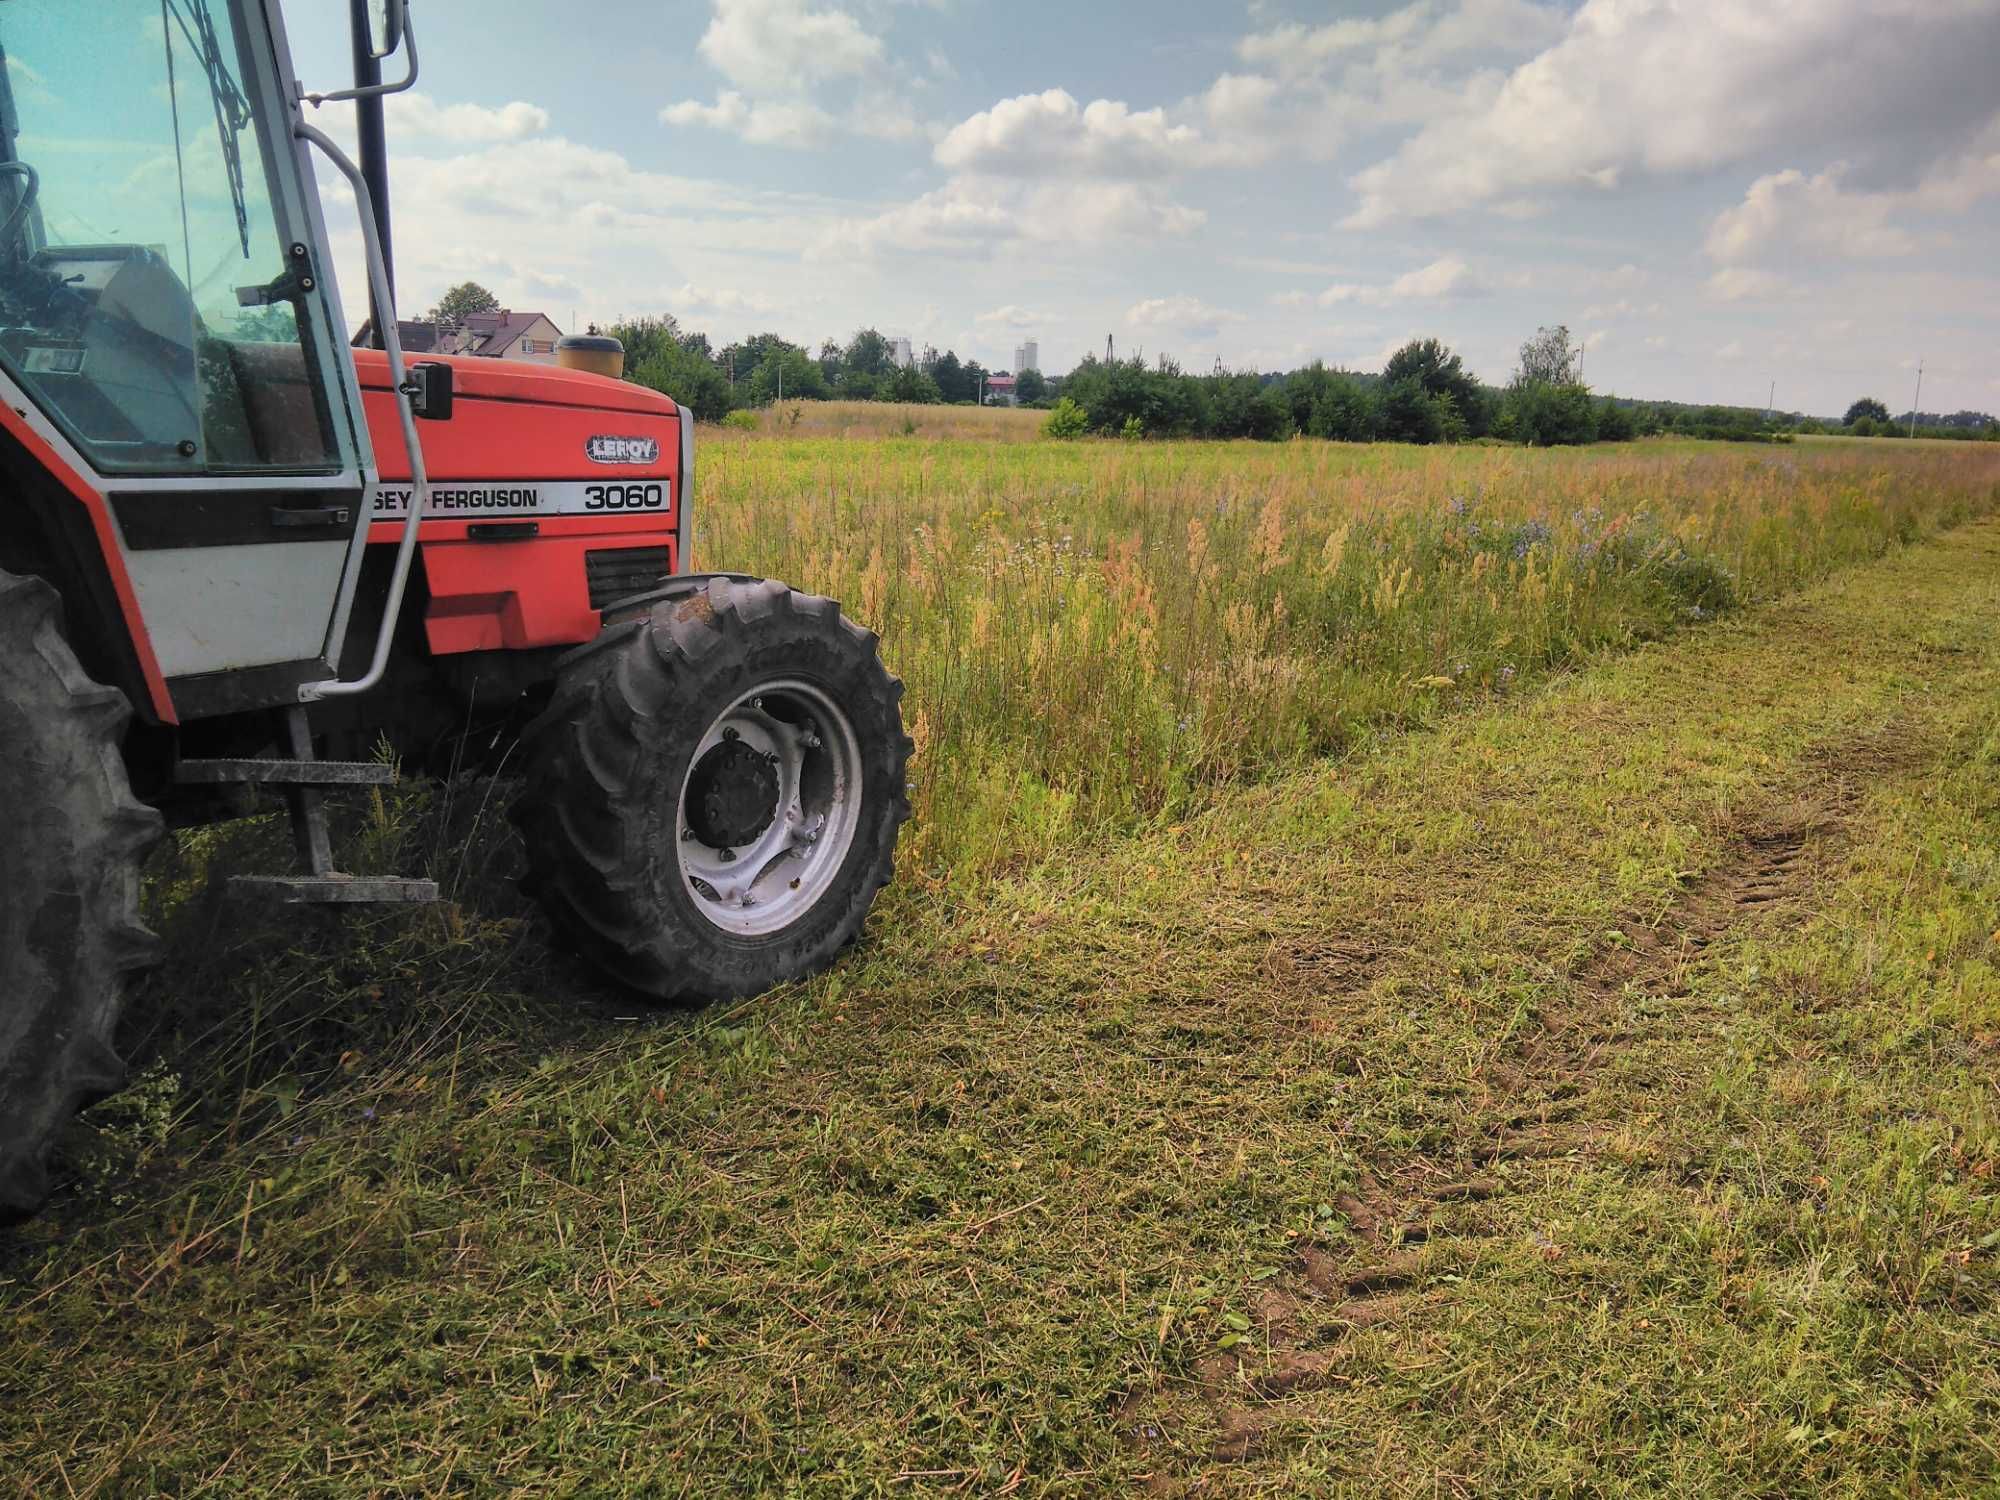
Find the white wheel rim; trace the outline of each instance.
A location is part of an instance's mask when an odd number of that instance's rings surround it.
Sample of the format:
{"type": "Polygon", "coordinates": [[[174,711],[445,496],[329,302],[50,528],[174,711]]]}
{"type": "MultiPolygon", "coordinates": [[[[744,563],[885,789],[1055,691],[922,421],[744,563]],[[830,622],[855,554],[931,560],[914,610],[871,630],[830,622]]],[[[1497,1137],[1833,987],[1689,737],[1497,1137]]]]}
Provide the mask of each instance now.
{"type": "Polygon", "coordinates": [[[698,912],[713,926],[737,937],[767,936],[794,924],[812,910],[838,878],[859,827],[862,781],[859,742],[848,716],[823,689],[801,680],[783,678],[744,693],[716,716],[703,734],[683,778],[677,808],[675,846],[680,877],[698,912]],[[729,777],[727,801],[736,821],[725,828],[714,810],[722,778],[729,777]],[[746,751],[764,764],[747,775],[734,773],[746,751]]]}

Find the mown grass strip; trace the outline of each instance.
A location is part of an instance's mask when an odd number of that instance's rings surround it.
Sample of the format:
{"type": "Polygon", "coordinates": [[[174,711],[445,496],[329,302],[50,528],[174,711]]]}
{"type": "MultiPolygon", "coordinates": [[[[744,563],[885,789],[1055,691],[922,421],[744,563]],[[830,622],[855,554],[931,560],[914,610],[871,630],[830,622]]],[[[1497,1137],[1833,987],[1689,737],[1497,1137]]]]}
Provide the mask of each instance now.
{"type": "Polygon", "coordinates": [[[897,893],[866,949],[825,979],[723,1014],[625,1024],[555,957],[503,907],[247,939],[182,959],[217,985],[313,983],[273,1024],[310,1089],[271,1090],[266,1054],[238,1133],[175,1140],[186,1159],[42,1223],[5,1252],[0,1460],[32,1490],[406,1492],[527,1486],[553,1493],[871,1493],[898,1486],[1112,1494],[1150,1483],[1209,1494],[1578,1489],[1730,1494],[1973,1490],[1994,1476],[1995,1306],[2000,764],[2000,537],[1980,526],[1349,761],[1229,793],[1177,826],[1020,871],[960,907],[897,893]],[[1780,898],[1718,922],[1703,903],[1771,877],[1780,898]],[[1839,816],[1799,820],[1788,864],[1755,842],[1801,804],[1839,816]]]}

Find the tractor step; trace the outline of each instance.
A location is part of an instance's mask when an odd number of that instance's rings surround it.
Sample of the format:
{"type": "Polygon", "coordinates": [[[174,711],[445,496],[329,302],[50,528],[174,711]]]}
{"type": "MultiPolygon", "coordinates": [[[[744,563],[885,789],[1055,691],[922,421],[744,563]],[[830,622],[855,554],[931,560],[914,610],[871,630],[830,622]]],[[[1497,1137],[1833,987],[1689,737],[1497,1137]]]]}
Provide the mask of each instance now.
{"type": "Polygon", "coordinates": [[[315,759],[305,707],[299,705],[283,711],[283,728],[292,759],[231,759],[182,762],[177,773],[181,781],[199,784],[268,784],[283,788],[304,874],[233,877],[228,889],[243,896],[284,905],[421,904],[438,901],[437,882],[428,879],[348,875],[335,870],[323,796],[325,788],[392,784],[396,779],[394,767],[376,762],[328,762],[315,759]]]}
{"type": "Polygon", "coordinates": [[[274,876],[236,876],[229,881],[229,889],[236,894],[284,905],[424,904],[437,902],[439,893],[435,880],[394,877],[367,877],[331,873],[319,875],[274,876]]]}
{"type": "Polygon", "coordinates": [[[226,785],[249,784],[337,787],[393,784],[396,780],[396,767],[381,762],[347,762],[289,759],[207,759],[181,761],[175,769],[175,781],[187,785],[226,785]]]}

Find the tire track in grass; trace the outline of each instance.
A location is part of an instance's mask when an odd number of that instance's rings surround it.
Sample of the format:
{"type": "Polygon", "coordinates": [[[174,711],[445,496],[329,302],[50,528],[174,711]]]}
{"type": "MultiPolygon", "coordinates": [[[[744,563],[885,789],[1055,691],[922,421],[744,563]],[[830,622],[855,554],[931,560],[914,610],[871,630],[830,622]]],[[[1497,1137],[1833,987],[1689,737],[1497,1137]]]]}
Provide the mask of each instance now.
{"type": "MultiPolygon", "coordinates": [[[[1192,1389],[1207,1435],[1174,1430],[1159,1391],[1128,1393],[1112,1413],[1125,1444],[1152,1453],[1173,1442],[1228,1465],[1265,1457],[1273,1448],[1270,1426],[1287,1400],[1339,1380],[1355,1336],[1433,1308],[1450,1290],[1432,1279],[1434,1242],[1483,1240],[1500,1233],[1513,1165],[1595,1153],[1613,1131],[1593,1115],[1594,1089],[1612,1062],[1642,1037],[1630,1024],[1633,1004],[1663,1004],[1686,996],[1690,975],[1713,947],[1745,923],[1770,919],[1807,894],[1817,880],[1813,851],[1836,851],[1868,780],[1906,769],[1919,758],[1921,742],[1901,725],[1874,733],[1830,742],[1806,758],[1798,783],[1762,802],[1762,812],[1739,818],[1718,859],[1651,918],[1635,912],[1567,978],[1571,1004],[1544,1012],[1537,1027],[1519,1039],[1515,1059],[1483,1065],[1484,1082],[1510,1104],[1477,1122],[1452,1157],[1414,1156],[1386,1182],[1369,1171],[1334,1203],[1357,1243],[1345,1253],[1334,1245],[1304,1240],[1277,1274],[1241,1288],[1251,1326],[1242,1342],[1194,1359],[1192,1389]]],[[[1326,974],[1347,987],[1367,984],[1388,965],[1381,951],[1353,946],[1308,946],[1266,961],[1280,972],[1326,974]]],[[[1158,1473],[1155,1488],[1174,1482],[1158,1473]]]]}

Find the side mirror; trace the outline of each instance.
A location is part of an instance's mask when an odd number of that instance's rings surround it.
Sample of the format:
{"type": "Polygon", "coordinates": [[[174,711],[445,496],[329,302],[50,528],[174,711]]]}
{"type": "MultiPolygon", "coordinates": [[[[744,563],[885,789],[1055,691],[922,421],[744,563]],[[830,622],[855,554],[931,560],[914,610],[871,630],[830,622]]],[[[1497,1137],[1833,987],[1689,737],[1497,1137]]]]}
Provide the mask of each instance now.
{"type": "Polygon", "coordinates": [[[367,43],[370,55],[377,59],[385,58],[396,52],[401,44],[406,14],[406,0],[365,0],[366,7],[367,43]]]}
{"type": "Polygon", "coordinates": [[[416,418],[439,421],[451,420],[454,397],[454,371],[451,365],[435,362],[427,362],[411,366],[401,390],[410,400],[412,413],[416,418]]]}

